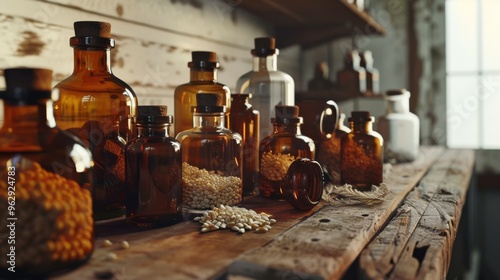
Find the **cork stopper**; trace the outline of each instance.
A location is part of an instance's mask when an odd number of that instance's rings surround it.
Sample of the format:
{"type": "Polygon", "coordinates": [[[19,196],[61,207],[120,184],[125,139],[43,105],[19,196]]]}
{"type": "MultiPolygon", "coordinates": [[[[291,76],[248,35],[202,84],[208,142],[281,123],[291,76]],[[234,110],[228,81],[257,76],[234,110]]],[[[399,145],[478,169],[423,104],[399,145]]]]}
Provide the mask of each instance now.
{"type": "Polygon", "coordinates": [[[255,48],[251,51],[252,54],[261,57],[263,57],[271,55],[276,54],[278,53],[278,49],[276,49],[275,44],[275,38],[271,37],[260,37],[254,39],[254,44],[255,48]]]}
{"type": "Polygon", "coordinates": [[[7,91],[21,89],[29,91],[52,91],[52,70],[39,68],[10,68],[4,70],[4,74],[5,78],[7,91]]]}
{"type": "Polygon", "coordinates": [[[136,123],[143,124],[143,125],[148,124],[169,124],[173,123],[173,116],[167,114],[167,106],[162,105],[158,106],[137,106],[137,116],[134,118],[136,123]]]}
{"type": "Polygon", "coordinates": [[[193,51],[192,54],[192,61],[188,63],[188,67],[193,68],[219,68],[219,64],[217,61],[217,56],[215,52],[201,51],[193,51]]]}
{"type": "Polygon", "coordinates": [[[225,106],[221,106],[222,102],[221,98],[219,94],[209,93],[199,93],[196,95],[197,105],[198,106],[193,106],[192,109],[193,112],[204,113],[218,113],[227,111],[225,106]]]}
{"type": "Polygon", "coordinates": [[[370,112],[366,111],[352,111],[351,114],[351,116],[348,120],[349,122],[360,123],[366,122],[373,121],[373,117],[370,116],[370,112]]]}
{"type": "Polygon", "coordinates": [[[284,124],[293,123],[297,123],[301,124],[303,121],[302,117],[299,117],[299,107],[297,106],[275,105],[275,111],[276,117],[271,119],[271,123],[275,123],[275,122],[284,124]]]}
{"type": "Polygon", "coordinates": [[[90,21],[78,21],[74,23],[75,37],[92,37],[111,38],[111,24],[106,22],[90,21]]]}

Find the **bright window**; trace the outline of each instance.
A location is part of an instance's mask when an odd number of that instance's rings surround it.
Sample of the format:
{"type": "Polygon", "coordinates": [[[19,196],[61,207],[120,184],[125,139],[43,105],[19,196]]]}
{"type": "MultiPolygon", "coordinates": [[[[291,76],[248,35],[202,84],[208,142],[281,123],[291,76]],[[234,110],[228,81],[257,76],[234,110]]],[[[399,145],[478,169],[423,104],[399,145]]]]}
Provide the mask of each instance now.
{"type": "Polygon", "coordinates": [[[497,30],[500,25],[500,0],[446,0],[446,9],[447,97],[447,143],[450,148],[500,149],[500,35],[497,30]]]}

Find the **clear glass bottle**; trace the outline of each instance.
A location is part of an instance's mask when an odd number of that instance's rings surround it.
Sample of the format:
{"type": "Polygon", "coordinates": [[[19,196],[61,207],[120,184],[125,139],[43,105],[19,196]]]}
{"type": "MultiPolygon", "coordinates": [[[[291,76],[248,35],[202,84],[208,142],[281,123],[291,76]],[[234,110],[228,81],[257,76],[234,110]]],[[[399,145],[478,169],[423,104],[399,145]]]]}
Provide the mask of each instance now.
{"type": "Polygon", "coordinates": [[[215,52],[195,51],[192,54],[192,61],[187,64],[190,69],[190,82],[177,86],[174,93],[174,127],[176,135],[181,132],[192,128],[193,123],[193,114],[190,109],[196,105],[196,95],[202,93],[217,94],[217,105],[226,107],[225,123],[229,126],[229,119],[231,100],[230,91],[229,87],[217,81],[217,70],[219,66],[215,52]]]}
{"type": "Polygon", "coordinates": [[[392,163],[413,161],[418,157],[419,151],[419,133],[420,127],[419,118],[414,114],[410,112],[409,107],[410,92],[404,88],[397,90],[390,90],[386,92],[385,97],[387,108],[386,114],[380,117],[376,123],[377,131],[381,134],[385,141],[385,160],[392,163]]]}
{"type": "Polygon", "coordinates": [[[366,75],[366,95],[374,95],[379,94],[380,90],[379,71],[373,67],[374,59],[373,61],[372,51],[366,50],[360,53],[361,62],[360,60],[360,66],[365,69],[366,75]]]}
{"type": "Polygon", "coordinates": [[[218,94],[210,94],[205,93],[196,95],[197,105],[192,108],[193,114],[193,128],[179,133],[175,138],[181,143],[182,159],[183,204],[188,212],[195,212],[198,210],[209,209],[221,205],[239,205],[242,201],[242,148],[242,137],[237,133],[233,132],[225,127],[225,106],[219,106],[218,94]]]}
{"type": "Polygon", "coordinates": [[[261,139],[273,132],[273,127],[268,121],[271,117],[275,115],[275,105],[295,105],[295,90],[294,81],[290,75],[278,70],[277,65],[277,57],[280,51],[275,48],[275,38],[264,37],[255,39],[255,47],[251,52],[253,56],[253,69],[240,77],[237,82],[236,89],[239,93],[252,93],[252,104],[255,109],[259,111],[262,121],[260,125],[260,129],[261,139]]]}
{"type": "Polygon", "coordinates": [[[283,198],[283,180],[291,163],[298,158],[303,158],[314,159],[315,155],[315,146],[314,141],[310,138],[301,134],[300,126],[302,119],[299,115],[299,106],[283,106],[277,105],[275,109],[276,117],[271,119],[275,130],[272,134],[265,137],[260,143],[259,152],[260,156],[260,180],[259,189],[261,196],[273,198],[283,198]]]}
{"type": "Polygon", "coordinates": [[[92,160],[91,153],[79,139],[59,129],[54,118],[53,101],[59,97],[56,89],[51,93],[52,71],[46,69],[13,68],[4,70],[7,89],[0,94],[3,104],[3,123],[0,128],[0,204],[4,208],[0,212],[0,217],[4,223],[0,229],[0,243],[3,250],[0,265],[0,279],[22,278],[45,279],[52,274],[76,267],[90,258],[94,247],[94,222],[92,216],[91,186],[92,180],[92,160]]]}
{"type": "Polygon", "coordinates": [[[259,144],[260,134],[259,130],[260,120],[260,116],[258,111],[253,109],[252,105],[249,102],[249,98],[251,98],[251,94],[246,94],[239,93],[235,94],[232,94],[232,100],[231,105],[232,111],[230,115],[230,130],[239,133],[242,137],[242,151],[243,189],[243,195],[254,195],[259,183],[258,179],[259,171],[259,144]]]}
{"type": "Polygon", "coordinates": [[[182,163],[181,146],[179,142],[170,136],[170,127],[173,122],[173,117],[167,114],[167,106],[139,106],[135,122],[138,132],[138,136],[128,142],[125,149],[127,190],[126,195],[126,216],[128,221],[136,225],[148,227],[153,226],[161,226],[173,224],[181,220],[182,206],[182,190],[181,169],[182,163]]]}
{"type": "Polygon", "coordinates": [[[337,72],[337,84],[342,94],[352,97],[363,96],[366,91],[366,73],[365,69],[360,67],[360,58],[358,50],[352,50],[346,54],[344,64],[344,68],[337,72]]]}
{"type": "Polygon", "coordinates": [[[370,113],[366,111],[353,111],[350,118],[348,119],[350,126],[351,132],[341,139],[341,184],[350,184],[355,188],[359,190],[371,190],[372,185],[380,185],[383,181],[383,139],[380,134],[372,129],[374,118],[370,116],[370,113]]]}
{"type": "Polygon", "coordinates": [[[94,187],[93,192],[94,216],[97,220],[119,216],[125,214],[125,171],[124,148],[126,142],[134,136],[130,116],[136,115],[137,99],[135,93],[126,83],[113,75],[110,64],[111,58],[110,49],[114,47],[114,41],[110,36],[110,24],[102,22],[74,22],[75,36],[70,39],[70,44],[74,49],[74,70],[70,76],[54,87],[60,91],[60,99],[54,104],[54,110],[56,121],[61,128],[74,134],[84,141],[91,150],[94,160],[94,187]]]}

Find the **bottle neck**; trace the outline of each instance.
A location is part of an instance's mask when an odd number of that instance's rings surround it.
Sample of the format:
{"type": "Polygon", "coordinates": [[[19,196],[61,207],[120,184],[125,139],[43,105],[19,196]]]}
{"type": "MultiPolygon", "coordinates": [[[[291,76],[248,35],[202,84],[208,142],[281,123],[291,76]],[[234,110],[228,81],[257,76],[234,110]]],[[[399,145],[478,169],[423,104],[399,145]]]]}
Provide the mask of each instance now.
{"type": "Polygon", "coordinates": [[[190,73],[190,81],[193,82],[213,82],[213,83],[217,82],[217,69],[213,68],[214,69],[206,68],[191,68],[190,73]]]}
{"type": "Polygon", "coordinates": [[[170,124],[157,124],[141,123],[137,123],[137,129],[138,137],[170,137],[170,124]]]}
{"type": "Polygon", "coordinates": [[[286,124],[274,122],[274,132],[275,134],[280,133],[287,133],[297,135],[301,135],[300,123],[290,123],[286,124]]]}
{"type": "Polygon", "coordinates": [[[110,48],[99,48],[91,49],[74,47],[74,74],[81,73],[87,73],[93,75],[111,74],[111,63],[110,48]]]}
{"type": "Polygon", "coordinates": [[[352,122],[352,121],[348,124],[350,124],[350,128],[352,132],[357,133],[368,133],[372,132],[373,128],[373,124],[371,121],[365,122],[352,122]]]}
{"type": "Polygon", "coordinates": [[[269,56],[263,57],[254,56],[253,59],[253,70],[254,72],[265,71],[277,71],[277,56],[278,55],[274,54],[269,56]]]}
{"type": "Polygon", "coordinates": [[[389,99],[387,103],[387,113],[405,113],[409,112],[409,100],[406,98],[399,98],[397,99],[391,100],[389,99]]]}
{"type": "Polygon", "coordinates": [[[53,104],[52,100],[41,101],[37,104],[27,104],[23,105],[13,104],[4,101],[4,118],[3,129],[7,129],[9,133],[15,133],[16,130],[32,130],[35,134],[37,129],[52,128],[56,127],[56,122],[54,117],[53,104]]]}
{"type": "Polygon", "coordinates": [[[194,113],[193,116],[193,127],[214,127],[221,128],[225,127],[225,120],[224,118],[225,114],[223,113],[194,113]]]}

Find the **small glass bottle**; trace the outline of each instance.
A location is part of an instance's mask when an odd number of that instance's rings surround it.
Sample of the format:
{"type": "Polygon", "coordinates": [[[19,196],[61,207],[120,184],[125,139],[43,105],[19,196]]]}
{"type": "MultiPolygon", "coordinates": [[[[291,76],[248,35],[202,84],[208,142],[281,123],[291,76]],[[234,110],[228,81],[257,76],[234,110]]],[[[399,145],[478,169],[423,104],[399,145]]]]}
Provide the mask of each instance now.
{"type": "Polygon", "coordinates": [[[111,24],[103,22],[85,22],[74,22],[75,36],[70,39],[70,44],[74,49],[74,70],[70,76],[54,87],[60,91],[60,99],[55,103],[54,112],[56,120],[61,128],[70,132],[83,140],[91,150],[94,160],[94,187],[93,191],[94,216],[97,220],[120,216],[125,213],[125,171],[124,148],[127,141],[133,137],[135,133],[132,126],[130,116],[136,115],[137,99],[135,93],[125,82],[114,76],[111,70],[111,60],[110,49],[114,47],[115,42],[110,36],[111,24]]]}
{"type": "Polygon", "coordinates": [[[11,68],[3,71],[6,81],[6,90],[0,93],[3,105],[3,123],[0,127],[0,204],[4,208],[0,212],[0,217],[4,224],[0,228],[0,241],[2,252],[0,267],[0,278],[5,279],[45,279],[52,275],[78,266],[90,258],[94,247],[94,222],[92,216],[91,184],[92,180],[92,160],[91,153],[80,140],[56,127],[53,111],[53,101],[59,97],[57,89],[51,92],[52,71],[47,69],[11,68]]]}
{"type": "Polygon", "coordinates": [[[277,58],[279,51],[275,46],[275,39],[270,37],[264,37],[262,38],[255,38],[255,47],[251,52],[253,56],[253,69],[240,77],[237,81],[236,90],[242,93],[251,93],[253,97],[252,102],[253,107],[259,111],[261,117],[260,130],[261,139],[273,132],[273,127],[267,120],[271,119],[275,114],[275,105],[295,105],[295,89],[293,77],[277,69],[277,58]]]}
{"type": "Polygon", "coordinates": [[[202,93],[216,94],[217,98],[217,105],[226,107],[225,123],[229,126],[229,119],[231,100],[230,91],[229,87],[217,81],[217,70],[219,66],[217,59],[216,53],[203,51],[194,51],[192,54],[192,61],[187,64],[190,69],[190,82],[177,86],[174,93],[174,124],[175,134],[192,128],[193,123],[193,114],[190,109],[196,105],[196,95],[202,93]]]}
{"type": "Polygon", "coordinates": [[[260,143],[259,154],[260,152],[260,180],[259,189],[261,196],[273,198],[283,198],[283,180],[291,163],[298,158],[303,158],[314,159],[315,155],[315,146],[314,141],[310,138],[301,134],[300,126],[303,117],[299,117],[299,106],[281,106],[279,105],[275,107],[276,117],[271,120],[274,127],[274,132],[263,139],[260,143]]]}
{"type": "Polygon", "coordinates": [[[376,68],[372,67],[374,62],[373,60],[372,51],[367,50],[360,53],[361,60],[360,62],[360,66],[365,69],[366,73],[366,95],[374,95],[379,94],[380,89],[379,72],[376,68]]]}
{"type": "Polygon", "coordinates": [[[127,143],[125,150],[127,191],[126,196],[126,216],[128,221],[139,226],[160,226],[173,224],[181,220],[182,196],[182,190],[181,169],[182,163],[181,146],[179,142],[170,136],[170,127],[173,122],[173,117],[167,114],[167,106],[139,106],[135,122],[138,132],[138,136],[127,143]]]}
{"type": "Polygon", "coordinates": [[[397,90],[390,90],[386,92],[385,97],[387,108],[386,114],[380,117],[376,123],[377,131],[381,134],[385,141],[385,160],[392,163],[413,161],[418,157],[419,151],[419,128],[420,130],[419,118],[414,114],[410,112],[409,107],[410,92],[404,88],[397,90]]]}
{"type": "Polygon", "coordinates": [[[175,138],[181,143],[182,159],[183,204],[187,212],[194,212],[198,210],[209,209],[221,205],[239,205],[242,201],[242,153],[241,149],[242,137],[237,133],[233,132],[225,127],[225,106],[220,106],[218,100],[218,94],[196,94],[197,106],[192,107],[193,115],[193,128],[179,133],[175,138]]]}
{"type": "Polygon", "coordinates": [[[253,108],[249,101],[252,95],[248,94],[236,93],[238,94],[232,94],[232,100],[231,105],[232,111],[230,115],[230,130],[239,133],[242,137],[242,160],[243,180],[243,195],[253,195],[258,187],[259,163],[258,157],[259,155],[259,142],[260,136],[259,131],[260,119],[259,112],[253,108]]]}
{"type": "Polygon", "coordinates": [[[362,190],[371,190],[372,185],[380,185],[383,181],[383,139],[380,134],[372,130],[374,119],[368,111],[353,111],[350,118],[348,119],[350,126],[351,132],[342,138],[341,147],[341,184],[351,184],[355,189],[362,190]]]}
{"type": "MultiPolygon", "coordinates": [[[[326,170],[333,184],[338,186],[341,182],[341,141],[351,130],[344,125],[345,114],[341,113],[335,127],[332,132],[331,126],[322,128],[323,139],[320,143],[317,152],[317,160],[326,170]]],[[[338,113],[338,107],[334,106],[330,102],[334,101],[328,101],[326,110],[330,109],[333,112],[336,108],[338,113]]]]}
{"type": "Polygon", "coordinates": [[[346,54],[344,65],[344,69],[337,72],[337,83],[340,91],[345,95],[352,97],[363,96],[366,91],[366,73],[365,69],[360,67],[360,58],[359,54],[357,50],[352,50],[346,54]]]}

